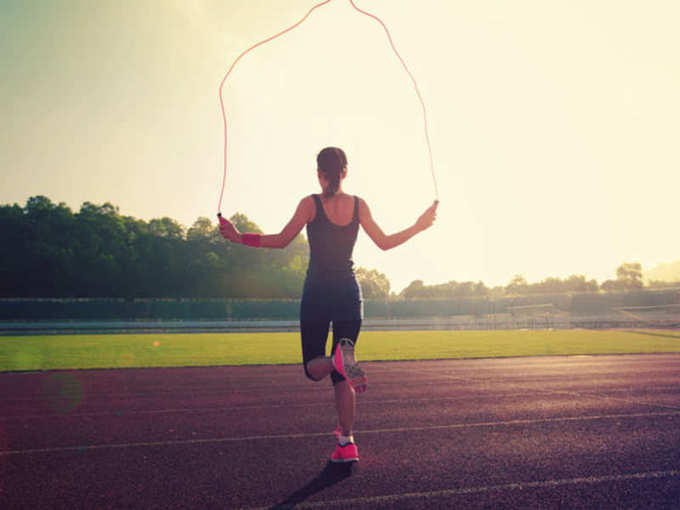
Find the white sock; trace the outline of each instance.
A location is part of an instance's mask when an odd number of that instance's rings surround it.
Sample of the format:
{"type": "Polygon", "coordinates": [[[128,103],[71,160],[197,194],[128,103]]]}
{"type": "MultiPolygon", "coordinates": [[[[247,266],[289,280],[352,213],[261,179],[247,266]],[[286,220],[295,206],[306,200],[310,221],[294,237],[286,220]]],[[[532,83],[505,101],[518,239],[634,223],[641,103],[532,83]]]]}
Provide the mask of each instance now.
{"type": "Polygon", "coordinates": [[[343,446],[349,443],[353,443],[354,441],[353,435],[345,436],[344,435],[340,435],[338,439],[339,445],[343,446]]]}

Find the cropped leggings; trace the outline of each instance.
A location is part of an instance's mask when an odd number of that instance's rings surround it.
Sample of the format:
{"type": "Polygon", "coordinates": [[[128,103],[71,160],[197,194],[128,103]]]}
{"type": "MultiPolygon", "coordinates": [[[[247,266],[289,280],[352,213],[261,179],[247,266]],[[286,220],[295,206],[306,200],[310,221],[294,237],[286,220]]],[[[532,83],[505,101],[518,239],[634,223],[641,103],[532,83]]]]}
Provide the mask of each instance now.
{"type": "MultiPolygon", "coordinates": [[[[301,330],[302,351],[304,367],[304,371],[307,377],[314,380],[307,369],[307,363],[316,358],[326,356],[325,352],[330,325],[330,321],[310,320],[306,320],[300,322],[301,330]]],[[[352,340],[356,344],[360,330],[362,321],[360,320],[345,320],[341,321],[332,321],[332,328],[333,329],[331,354],[333,352],[337,344],[341,339],[346,338],[352,340]]],[[[341,374],[334,370],[330,374],[334,385],[346,379],[341,374]]]]}
{"type": "MultiPolygon", "coordinates": [[[[305,375],[313,380],[307,369],[307,363],[316,358],[326,356],[326,346],[331,322],[333,333],[331,354],[341,338],[348,338],[356,344],[361,327],[363,314],[363,306],[360,288],[353,273],[346,276],[329,280],[321,280],[308,276],[305,282],[301,303],[300,320],[302,351],[305,375]]],[[[333,384],[343,381],[344,377],[335,371],[330,372],[333,384]]]]}

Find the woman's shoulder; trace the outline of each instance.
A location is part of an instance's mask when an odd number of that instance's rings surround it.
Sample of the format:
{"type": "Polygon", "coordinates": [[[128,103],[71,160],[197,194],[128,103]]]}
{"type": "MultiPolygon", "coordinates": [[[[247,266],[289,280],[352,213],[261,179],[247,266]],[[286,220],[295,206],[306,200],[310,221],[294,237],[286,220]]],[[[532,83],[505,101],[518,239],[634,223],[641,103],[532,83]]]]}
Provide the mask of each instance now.
{"type": "Polygon", "coordinates": [[[302,214],[304,218],[307,223],[311,221],[315,218],[316,214],[316,203],[317,197],[313,193],[302,198],[299,203],[298,207],[298,211],[302,214]]]}
{"type": "Polygon", "coordinates": [[[309,207],[314,205],[317,201],[318,200],[320,200],[320,196],[315,194],[309,194],[311,195],[304,196],[300,201],[300,205],[303,205],[309,207]]]}
{"type": "Polygon", "coordinates": [[[353,195],[344,193],[341,199],[341,203],[343,208],[351,208],[353,209],[360,206],[363,201],[363,199],[357,195],[353,195]]]}

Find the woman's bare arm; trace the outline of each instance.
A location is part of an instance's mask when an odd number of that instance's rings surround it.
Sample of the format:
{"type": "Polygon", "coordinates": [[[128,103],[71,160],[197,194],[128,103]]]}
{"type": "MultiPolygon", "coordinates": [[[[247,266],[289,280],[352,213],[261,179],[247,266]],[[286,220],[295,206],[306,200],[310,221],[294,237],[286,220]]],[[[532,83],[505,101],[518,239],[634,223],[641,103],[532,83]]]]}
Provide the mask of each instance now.
{"type": "MultiPolygon", "coordinates": [[[[267,248],[284,248],[289,245],[311,218],[313,211],[313,202],[311,197],[305,197],[300,202],[292,218],[280,233],[268,235],[264,234],[260,236],[260,247],[267,248]]],[[[242,234],[227,220],[222,219],[220,229],[223,236],[233,242],[242,243],[242,234]]]]}
{"type": "Polygon", "coordinates": [[[364,230],[377,246],[383,250],[388,250],[404,243],[418,233],[430,227],[436,218],[436,211],[438,204],[437,200],[423,213],[413,225],[399,232],[389,235],[385,234],[372,217],[369,207],[364,200],[360,199],[359,208],[359,215],[360,223],[364,230]]]}
{"type": "Polygon", "coordinates": [[[286,248],[310,220],[313,213],[313,202],[311,197],[305,197],[300,202],[292,218],[279,234],[262,235],[261,240],[261,246],[268,248],[286,248]]]}

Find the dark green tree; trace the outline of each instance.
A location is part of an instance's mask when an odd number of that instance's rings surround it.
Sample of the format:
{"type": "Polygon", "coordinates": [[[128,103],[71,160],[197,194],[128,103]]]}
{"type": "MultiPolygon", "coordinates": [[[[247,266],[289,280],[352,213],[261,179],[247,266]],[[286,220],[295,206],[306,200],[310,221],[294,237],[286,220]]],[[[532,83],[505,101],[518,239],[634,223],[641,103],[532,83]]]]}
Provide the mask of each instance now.
{"type": "Polygon", "coordinates": [[[411,299],[427,297],[426,295],[426,289],[423,280],[414,280],[399,294],[406,299],[411,299]]]}
{"type": "MultiPolygon", "coordinates": [[[[276,297],[299,298],[308,260],[308,245],[300,235],[284,250],[258,250],[230,243],[222,238],[217,228],[206,218],[199,218],[186,233],[184,227],[171,218],[153,219],[148,222],[120,214],[118,208],[109,203],[100,205],[85,201],[76,215],[64,204],[54,204],[45,196],[29,198],[25,206],[0,206],[0,224],[4,239],[0,246],[0,297],[120,297],[131,298],[154,297],[228,297],[251,298],[276,297]]],[[[237,214],[233,219],[242,230],[258,232],[259,228],[243,214],[237,214]]]]}
{"type": "Polygon", "coordinates": [[[617,279],[622,282],[624,289],[629,290],[635,290],[643,288],[642,277],[642,268],[640,263],[634,262],[636,263],[625,263],[618,267],[616,271],[617,279]]]}
{"type": "Polygon", "coordinates": [[[642,289],[643,285],[642,280],[642,268],[640,263],[624,263],[617,268],[616,273],[617,277],[616,280],[606,280],[601,286],[604,291],[626,291],[642,289]]]}
{"type": "Polygon", "coordinates": [[[528,284],[525,278],[521,275],[517,274],[512,279],[509,284],[505,287],[506,293],[512,295],[526,294],[529,288],[528,284]]]}
{"type": "Polygon", "coordinates": [[[360,267],[355,270],[355,272],[357,279],[362,291],[363,299],[385,299],[389,297],[390,291],[390,283],[386,275],[374,269],[370,270],[360,267]]]}

